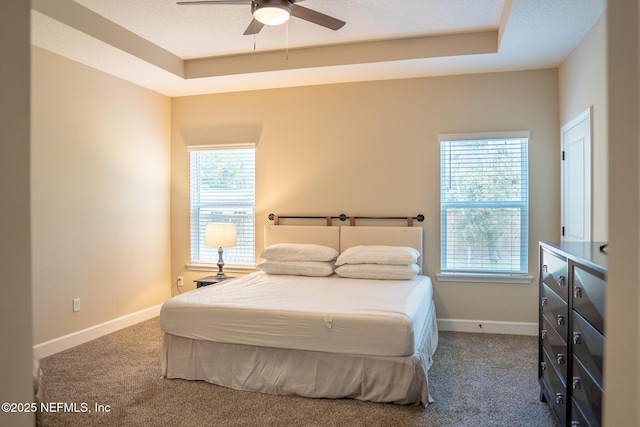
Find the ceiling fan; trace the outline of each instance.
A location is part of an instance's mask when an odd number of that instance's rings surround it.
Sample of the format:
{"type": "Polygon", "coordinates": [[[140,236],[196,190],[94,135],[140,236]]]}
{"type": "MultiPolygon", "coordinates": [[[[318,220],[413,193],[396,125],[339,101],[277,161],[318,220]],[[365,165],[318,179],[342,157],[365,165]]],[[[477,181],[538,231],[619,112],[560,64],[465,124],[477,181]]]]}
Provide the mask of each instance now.
{"type": "Polygon", "coordinates": [[[250,35],[257,34],[266,25],[278,25],[284,23],[292,16],[299,18],[335,31],[343,27],[345,22],[322,13],[295,4],[304,0],[203,0],[201,1],[177,1],[178,5],[205,5],[227,4],[250,5],[253,19],[245,31],[243,35],[250,35]]]}

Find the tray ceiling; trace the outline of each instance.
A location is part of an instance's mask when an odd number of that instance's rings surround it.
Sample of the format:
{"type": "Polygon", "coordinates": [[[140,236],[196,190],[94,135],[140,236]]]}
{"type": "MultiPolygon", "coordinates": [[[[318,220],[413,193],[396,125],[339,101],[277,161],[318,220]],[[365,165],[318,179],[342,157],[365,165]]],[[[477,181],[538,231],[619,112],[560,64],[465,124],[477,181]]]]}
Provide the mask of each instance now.
{"type": "Polygon", "coordinates": [[[606,0],[427,0],[349,1],[305,0],[303,6],[335,17],[348,23],[336,32],[295,18],[278,27],[265,27],[257,36],[244,36],[243,32],[252,18],[249,5],[211,5],[181,6],[170,0],[55,0],[33,0],[32,5],[32,41],[34,45],[164,94],[174,96],[344,82],[557,67],[584,36],[606,9],[606,0]]]}

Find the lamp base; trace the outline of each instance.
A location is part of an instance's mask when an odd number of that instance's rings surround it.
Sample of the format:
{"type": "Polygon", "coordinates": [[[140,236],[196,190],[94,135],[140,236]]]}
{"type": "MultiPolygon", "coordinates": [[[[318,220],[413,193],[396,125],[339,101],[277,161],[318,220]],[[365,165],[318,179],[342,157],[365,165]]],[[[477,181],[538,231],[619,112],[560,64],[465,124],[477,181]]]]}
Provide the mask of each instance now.
{"type": "Polygon", "coordinates": [[[227,276],[223,269],[224,265],[223,258],[223,248],[220,246],[218,250],[219,257],[217,265],[218,267],[218,272],[215,277],[217,279],[222,280],[227,279],[227,276]]]}

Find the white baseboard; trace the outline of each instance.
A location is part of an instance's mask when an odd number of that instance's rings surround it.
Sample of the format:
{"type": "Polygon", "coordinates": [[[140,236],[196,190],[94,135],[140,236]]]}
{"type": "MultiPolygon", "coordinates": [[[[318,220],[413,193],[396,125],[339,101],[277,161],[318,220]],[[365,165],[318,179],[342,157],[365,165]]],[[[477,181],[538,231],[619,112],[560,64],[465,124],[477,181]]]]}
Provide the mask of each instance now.
{"type": "Polygon", "coordinates": [[[83,330],[79,331],[57,338],[35,345],[34,348],[38,353],[39,357],[43,358],[48,356],[84,343],[108,334],[149,319],[158,316],[160,312],[161,305],[157,305],[140,311],[123,316],[83,330]]]}
{"type": "Polygon", "coordinates": [[[537,336],[539,329],[538,323],[513,322],[493,321],[472,320],[460,319],[437,319],[438,329],[442,331],[485,333],[501,334],[524,335],[537,336]]]}
{"type": "MultiPolygon", "coordinates": [[[[158,316],[162,305],[158,305],[120,317],[86,329],[41,343],[34,346],[38,354],[42,358],[76,346],[108,334],[149,319],[158,316]]],[[[445,319],[437,318],[438,329],[443,331],[506,334],[538,336],[538,323],[490,321],[458,319],[445,319]]]]}

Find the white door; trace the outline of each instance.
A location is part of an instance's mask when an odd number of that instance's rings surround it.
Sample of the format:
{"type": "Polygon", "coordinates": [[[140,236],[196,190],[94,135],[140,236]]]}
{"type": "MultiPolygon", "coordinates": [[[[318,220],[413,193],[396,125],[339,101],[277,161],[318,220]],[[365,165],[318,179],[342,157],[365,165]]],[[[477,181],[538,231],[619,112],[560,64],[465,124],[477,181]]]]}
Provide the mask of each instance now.
{"type": "Polygon", "coordinates": [[[591,237],[591,117],[590,108],[562,127],[562,160],[561,173],[562,177],[561,192],[561,212],[562,226],[561,235],[563,241],[590,241],[591,237]]]}

